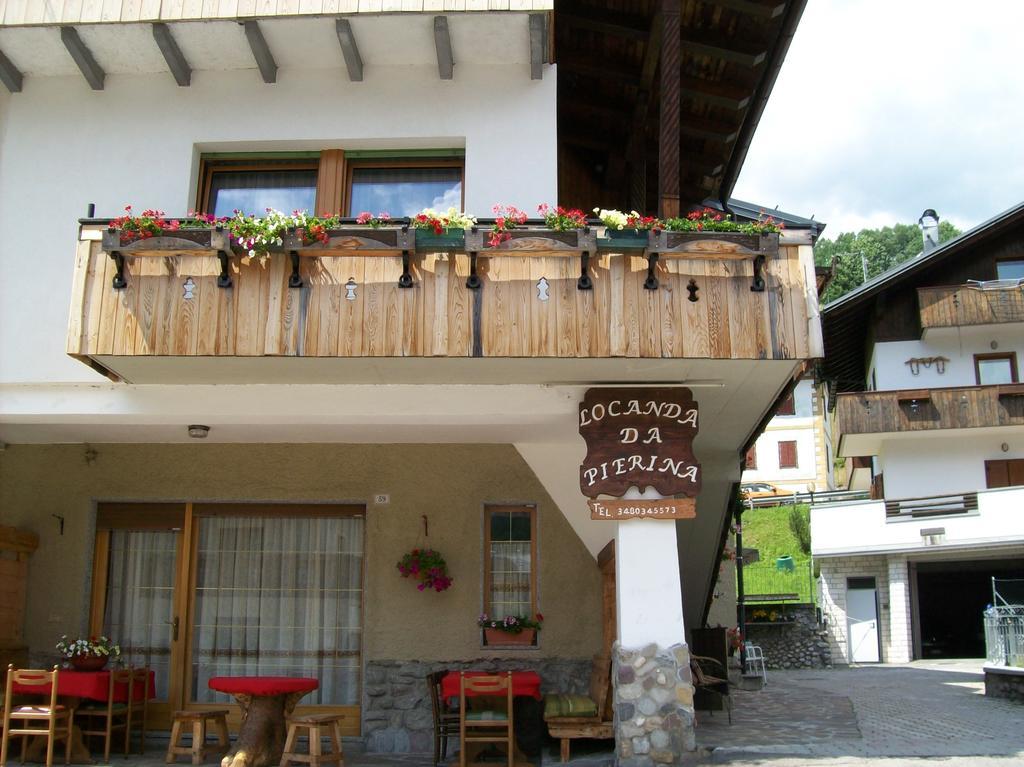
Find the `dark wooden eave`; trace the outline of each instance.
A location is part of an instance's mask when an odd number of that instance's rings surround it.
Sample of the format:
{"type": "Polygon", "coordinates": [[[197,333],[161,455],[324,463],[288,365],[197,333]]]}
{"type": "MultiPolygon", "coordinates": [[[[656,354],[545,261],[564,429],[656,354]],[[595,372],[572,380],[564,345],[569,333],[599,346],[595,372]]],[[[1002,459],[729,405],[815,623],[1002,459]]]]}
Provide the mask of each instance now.
{"type": "Polygon", "coordinates": [[[613,4],[596,0],[555,0],[555,57],[558,68],[559,168],[560,203],[586,208],[598,205],[655,212],[659,207],[659,167],[664,177],[663,144],[667,135],[678,141],[678,192],[682,211],[708,198],[728,199],[807,0],[671,0],[619,0],[613,4]],[[666,14],[674,15],[676,2],[679,8],[679,76],[661,71],[666,14]],[[678,107],[678,130],[666,129],[661,114],[672,115],[678,107]],[[662,99],[663,82],[673,83],[673,99],[662,99]]]}

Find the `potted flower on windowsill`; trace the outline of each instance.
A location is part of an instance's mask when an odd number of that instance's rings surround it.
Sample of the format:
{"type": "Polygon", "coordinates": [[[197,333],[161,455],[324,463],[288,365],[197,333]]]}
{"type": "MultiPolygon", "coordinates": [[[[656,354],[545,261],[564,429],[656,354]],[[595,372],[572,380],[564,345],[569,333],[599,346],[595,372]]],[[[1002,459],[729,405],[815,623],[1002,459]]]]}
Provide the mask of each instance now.
{"type": "Polygon", "coordinates": [[[645,216],[635,211],[624,213],[620,211],[595,208],[594,211],[605,226],[605,238],[614,241],[614,245],[619,247],[634,248],[647,247],[649,240],[649,232],[661,227],[662,222],[654,216],[645,216]]]}
{"type": "Polygon", "coordinates": [[[163,256],[180,254],[200,255],[229,250],[229,234],[225,220],[202,216],[183,219],[169,219],[164,211],[149,208],[136,215],[131,205],[125,205],[125,215],[112,219],[102,234],[102,249],[109,253],[116,252],[134,256],[153,255],[163,256]]]}
{"type": "Polygon", "coordinates": [[[536,642],[536,632],[540,630],[544,619],[542,614],[537,613],[533,616],[506,616],[502,618],[491,618],[485,613],[478,617],[478,626],[484,630],[484,642],[486,646],[533,646],[536,642]]]}
{"type": "Polygon", "coordinates": [[[415,230],[417,248],[427,250],[433,249],[442,250],[461,250],[465,243],[465,231],[477,223],[476,218],[458,210],[452,206],[443,214],[428,208],[411,217],[411,224],[415,230]]]}
{"type": "Polygon", "coordinates": [[[105,636],[91,636],[87,638],[80,637],[70,640],[67,635],[63,635],[56,645],[56,648],[63,658],[79,671],[98,671],[105,667],[111,658],[118,658],[121,653],[120,646],[105,636]]]}
{"type": "Polygon", "coordinates": [[[355,225],[338,215],[325,215],[314,217],[296,213],[301,219],[297,226],[289,227],[283,238],[283,249],[291,254],[315,256],[344,255],[353,252],[389,254],[398,254],[413,247],[411,234],[403,220],[394,221],[388,212],[372,213],[364,210],[355,219],[355,225]]]}
{"type": "Polygon", "coordinates": [[[716,240],[724,244],[722,250],[739,255],[774,255],[778,253],[779,232],[783,229],[783,223],[763,214],[757,221],[737,222],[728,214],[709,208],[692,211],[685,216],[666,220],[656,233],[654,247],[660,252],[688,252],[694,250],[707,251],[707,241],[716,240]]]}

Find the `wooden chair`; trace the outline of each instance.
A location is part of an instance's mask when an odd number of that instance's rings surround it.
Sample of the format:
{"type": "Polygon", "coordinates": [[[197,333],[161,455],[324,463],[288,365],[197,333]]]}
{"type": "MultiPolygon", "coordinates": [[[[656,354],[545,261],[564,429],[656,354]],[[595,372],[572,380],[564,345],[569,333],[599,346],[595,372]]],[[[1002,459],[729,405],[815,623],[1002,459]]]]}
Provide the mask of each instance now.
{"type": "MultiPolygon", "coordinates": [[[[729,683],[726,669],[715,659],[703,656],[691,655],[690,665],[693,684],[695,691],[704,691],[716,695],[727,712],[729,724],[731,725],[732,700],[729,691],[729,683]],[[712,671],[722,676],[713,675],[712,671]]],[[[709,708],[709,712],[714,712],[709,708]]]]}
{"type": "Polygon", "coordinates": [[[176,711],[173,715],[171,735],[165,762],[174,763],[179,755],[191,756],[192,765],[199,765],[209,754],[224,755],[231,749],[226,720],[228,709],[218,709],[203,711],[176,711]],[[207,720],[212,722],[216,729],[218,738],[217,744],[206,744],[207,720]],[[181,742],[182,736],[187,733],[186,724],[191,724],[191,744],[187,747],[181,742]]]}
{"type": "Polygon", "coordinates": [[[145,717],[149,692],[148,687],[149,673],[146,669],[111,670],[110,675],[107,702],[103,704],[80,707],[76,713],[79,719],[85,718],[90,723],[98,720],[99,725],[89,724],[90,730],[82,723],[82,734],[100,736],[104,737],[104,762],[109,760],[114,731],[124,731],[123,752],[126,757],[129,753],[132,723],[141,719],[141,754],[145,752],[145,717]],[[115,691],[117,687],[127,688],[126,702],[115,701],[115,691]],[[141,695],[142,699],[137,703],[136,699],[141,695]]]}
{"type": "Polygon", "coordinates": [[[70,764],[74,712],[57,702],[59,669],[55,665],[51,671],[31,669],[14,669],[13,664],[8,667],[3,710],[3,733],[0,748],[0,765],[6,765],[9,745],[13,736],[22,736],[22,761],[24,761],[29,737],[43,737],[47,738],[46,767],[52,767],[55,740],[58,736],[65,738],[65,764],[70,764]],[[25,687],[50,687],[49,705],[12,705],[13,684],[25,687]],[[20,726],[14,726],[14,720],[20,721],[20,726]]]}
{"type": "MultiPolygon", "coordinates": [[[[568,709],[567,713],[555,713],[548,710],[559,707],[555,705],[546,706],[544,717],[551,737],[560,740],[560,757],[563,764],[570,759],[570,740],[579,738],[602,739],[614,739],[614,729],[609,702],[610,692],[610,672],[611,662],[609,656],[594,656],[589,686],[589,696],[550,696],[558,699],[553,704],[561,704],[560,709],[568,709]],[[574,706],[574,698],[582,698],[581,703],[589,704],[589,709],[596,713],[584,715],[574,715],[571,710],[574,706]]],[[[586,710],[581,706],[577,707],[586,710]]]]}
{"type": "Polygon", "coordinates": [[[511,671],[502,674],[467,676],[465,672],[460,672],[459,728],[460,742],[460,767],[467,767],[468,744],[485,743],[504,743],[507,750],[508,767],[514,767],[513,685],[511,671]],[[488,696],[488,705],[494,705],[498,708],[467,707],[467,693],[478,696],[488,696]],[[501,702],[505,705],[502,711],[501,702]]]}
{"type": "Polygon", "coordinates": [[[449,672],[442,670],[427,675],[427,682],[431,698],[434,734],[434,763],[435,767],[446,758],[447,754],[448,739],[458,737],[460,733],[460,719],[458,711],[451,709],[441,692],[441,679],[449,672]]]}
{"type": "Polygon", "coordinates": [[[295,716],[287,717],[287,735],[279,767],[288,767],[290,762],[299,762],[315,767],[334,762],[340,767],[344,767],[344,759],[341,740],[341,726],[342,714],[323,714],[319,715],[295,716]],[[299,735],[299,729],[307,731],[309,754],[296,751],[296,745],[299,735]],[[327,729],[327,736],[331,745],[331,751],[326,754],[322,753],[322,727],[327,729]]]}

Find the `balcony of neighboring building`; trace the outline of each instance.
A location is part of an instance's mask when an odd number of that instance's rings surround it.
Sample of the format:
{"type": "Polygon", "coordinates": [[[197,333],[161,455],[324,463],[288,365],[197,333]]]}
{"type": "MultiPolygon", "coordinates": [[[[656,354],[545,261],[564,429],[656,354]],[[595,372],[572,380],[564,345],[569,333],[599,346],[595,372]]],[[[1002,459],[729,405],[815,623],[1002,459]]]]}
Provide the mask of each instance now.
{"type": "Polygon", "coordinates": [[[986,548],[1024,549],[1024,515],[1019,514],[1024,501],[1024,486],[1013,486],[939,496],[893,500],[875,500],[817,506],[811,510],[812,556],[820,557],[906,552],[932,552],[986,548]]]}
{"type": "Polygon", "coordinates": [[[906,438],[926,432],[939,432],[945,430],[1016,428],[1024,430],[1024,384],[1011,383],[963,387],[854,392],[838,395],[835,421],[840,432],[839,455],[852,456],[878,455],[883,441],[896,437],[906,438]]]}
{"type": "Polygon", "coordinates": [[[1017,279],[1004,279],[950,286],[917,288],[921,328],[926,335],[930,329],[1013,323],[1024,323],[1024,281],[1017,279]]]}

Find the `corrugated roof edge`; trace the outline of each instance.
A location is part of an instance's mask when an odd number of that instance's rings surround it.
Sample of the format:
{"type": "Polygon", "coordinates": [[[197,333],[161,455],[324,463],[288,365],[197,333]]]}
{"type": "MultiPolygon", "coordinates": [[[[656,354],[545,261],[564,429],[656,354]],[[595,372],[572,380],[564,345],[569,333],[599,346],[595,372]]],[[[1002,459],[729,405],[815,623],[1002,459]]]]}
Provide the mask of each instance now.
{"type": "Polygon", "coordinates": [[[1018,216],[1024,216],[1024,202],[1021,202],[962,234],[958,237],[943,243],[926,255],[919,255],[914,258],[899,264],[869,280],[822,308],[823,315],[850,308],[878,292],[889,282],[927,267],[964,247],[974,245],[977,241],[995,233],[1005,226],[1012,224],[1018,216]]]}

